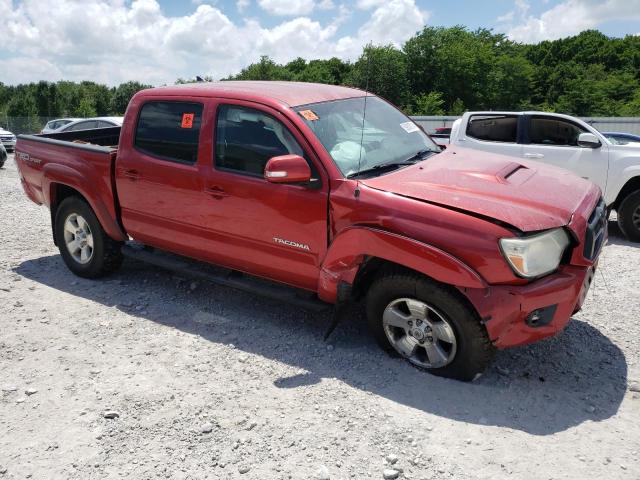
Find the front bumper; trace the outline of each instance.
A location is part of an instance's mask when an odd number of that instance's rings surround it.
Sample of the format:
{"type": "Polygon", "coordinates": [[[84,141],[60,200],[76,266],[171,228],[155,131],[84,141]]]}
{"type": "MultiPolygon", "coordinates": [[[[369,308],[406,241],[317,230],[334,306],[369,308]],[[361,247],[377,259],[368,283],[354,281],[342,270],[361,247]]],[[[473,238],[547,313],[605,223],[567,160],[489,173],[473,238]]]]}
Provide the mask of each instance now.
{"type": "Polygon", "coordinates": [[[531,343],[556,334],[567,325],[572,315],[581,308],[591,283],[596,266],[585,267],[581,266],[565,265],[553,274],[526,285],[517,286],[505,285],[493,285],[483,290],[469,290],[463,291],[473,304],[484,322],[491,340],[496,347],[503,348],[531,343]],[[548,317],[536,327],[535,322],[528,321],[537,312],[544,312],[548,317]]]}
{"type": "Polygon", "coordinates": [[[16,142],[15,140],[10,141],[2,140],[2,143],[6,150],[6,151],[11,153],[14,152],[15,148],[16,142]]]}

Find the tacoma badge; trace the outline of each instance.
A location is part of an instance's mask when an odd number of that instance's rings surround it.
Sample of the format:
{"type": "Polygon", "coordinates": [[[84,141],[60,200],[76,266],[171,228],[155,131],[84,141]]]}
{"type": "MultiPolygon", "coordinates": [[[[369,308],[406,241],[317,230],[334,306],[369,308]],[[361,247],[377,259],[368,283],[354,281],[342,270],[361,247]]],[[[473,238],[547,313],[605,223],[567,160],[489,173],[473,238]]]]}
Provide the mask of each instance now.
{"type": "Polygon", "coordinates": [[[294,241],[282,239],[277,237],[273,237],[274,242],[277,243],[297,248],[304,250],[310,251],[310,247],[308,245],[299,243],[294,241]]]}

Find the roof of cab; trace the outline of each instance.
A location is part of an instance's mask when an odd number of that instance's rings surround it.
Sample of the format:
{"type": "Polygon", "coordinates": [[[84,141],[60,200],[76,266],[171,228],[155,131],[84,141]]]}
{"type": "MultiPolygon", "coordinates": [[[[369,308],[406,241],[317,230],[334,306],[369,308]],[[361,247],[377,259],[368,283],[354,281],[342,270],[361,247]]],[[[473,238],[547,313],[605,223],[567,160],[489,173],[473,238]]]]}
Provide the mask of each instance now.
{"type": "Polygon", "coordinates": [[[358,89],[332,85],[313,83],[277,81],[220,81],[218,82],[203,82],[153,88],[139,93],[143,95],[152,95],[156,94],[169,95],[178,95],[207,96],[214,97],[219,96],[241,98],[247,96],[269,99],[294,107],[309,104],[364,96],[365,92],[358,89]]]}

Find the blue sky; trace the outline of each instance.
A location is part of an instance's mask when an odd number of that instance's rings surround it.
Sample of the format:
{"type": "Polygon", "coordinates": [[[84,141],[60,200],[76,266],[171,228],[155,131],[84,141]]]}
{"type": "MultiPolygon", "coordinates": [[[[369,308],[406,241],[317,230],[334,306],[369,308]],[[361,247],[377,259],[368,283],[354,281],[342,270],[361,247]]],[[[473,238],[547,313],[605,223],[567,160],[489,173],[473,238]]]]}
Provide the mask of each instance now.
{"type": "Polygon", "coordinates": [[[366,43],[401,45],[425,25],[440,26],[464,25],[472,29],[484,27],[503,32],[515,41],[534,42],[576,34],[585,29],[596,28],[611,36],[640,34],[640,0],[497,0],[490,2],[452,0],[96,0],[0,0],[4,26],[0,54],[3,64],[0,81],[11,84],[41,80],[94,80],[112,85],[132,79],[156,85],[173,82],[177,78],[210,75],[217,79],[226,76],[267,55],[279,62],[286,62],[298,56],[308,59],[337,57],[347,60],[356,59],[366,43]]]}
{"type": "MultiPolygon", "coordinates": [[[[479,28],[492,28],[498,31],[502,31],[503,22],[498,21],[499,18],[514,10],[516,2],[512,0],[479,1],[467,0],[417,0],[416,5],[420,8],[430,13],[429,24],[442,26],[465,25],[472,29],[479,28]]],[[[263,25],[274,27],[282,18],[270,14],[257,6],[255,2],[241,14],[237,9],[235,1],[229,0],[193,2],[186,0],[162,0],[158,2],[168,15],[181,16],[189,14],[199,4],[207,3],[217,7],[235,21],[240,21],[248,15],[258,18],[263,25]]],[[[640,33],[640,19],[626,19],[624,14],[614,20],[606,20],[598,24],[596,28],[611,36],[621,36],[640,33]]],[[[566,3],[559,0],[529,2],[529,13],[537,17],[561,3],[566,3]]],[[[353,34],[365,19],[363,16],[354,16],[341,28],[341,33],[353,34]]],[[[324,21],[330,21],[333,12],[329,10],[317,10],[310,17],[324,21]]],[[[629,7],[633,7],[633,2],[629,2],[629,7]]],[[[628,11],[625,7],[622,11],[628,11]]]]}

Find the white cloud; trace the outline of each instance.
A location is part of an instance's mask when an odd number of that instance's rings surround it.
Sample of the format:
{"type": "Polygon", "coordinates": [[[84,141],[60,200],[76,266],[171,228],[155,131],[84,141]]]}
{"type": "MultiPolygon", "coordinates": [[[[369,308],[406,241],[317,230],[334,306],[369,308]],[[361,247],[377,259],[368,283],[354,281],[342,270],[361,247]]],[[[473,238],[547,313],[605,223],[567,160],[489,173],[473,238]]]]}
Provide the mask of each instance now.
{"type": "Polygon", "coordinates": [[[325,23],[303,16],[287,20],[268,28],[255,19],[234,22],[217,7],[205,1],[188,15],[173,17],[165,15],[156,0],[60,0],[53,2],[42,0],[0,0],[0,9],[3,13],[4,30],[2,41],[2,81],[10,84],[42,80],[92,80],[113,85],[129,80],[138,80],[156,85],[174,82],[176,78],[207,74],[219,79],[236,72],[265,54],[280,62],[285,62],[299,56],[309,59],[337,57],[355,60],[366,43],[399,45],[420,29],[428,15],[418,9],[413,0],[389,0],[363,15],[364,20],[359,30],[351,36],[340,35],[340,28],[352,12],[342,4],[336,9],[331,22],[325,23]]]}
{"type": "Polygon", "coordinates": [[[318,9],[323,10],[331,10],[335,8],[335,3],[331,0],[320,0],[320,1],[317,6],[318,9]]]}
{"type": "Polygon", "coordinates": [[[538,16],[530,14],[530,6],[525,0],[516,0],[514,9],[497,19],[500,28],[506,30],[509,37],[514,40],[525,42],[535,42],[560,38],[576,34],[586,29],[594,28],[605,21],[622,20],[631,21],[640,20],[640,0],[608,0],[604,1],[592,0],[566,0],[545,11],[538,16]]]}
{"type": "MultiPolygon", "coordinates": [[[[362,46],[370,43],[377,44],[392,44],[399,47],[405,41],[412,36],[425,25],[429,17],[429,13],[419,9],[413,0],[385,0],[379,4],[372,13],[370,18],[358,31],[356,37],[344,37],[338,40],[336,47],[337,50],[351,56],[359,54],[362,46]]],[[[371,3],[373,0],[363,0],[371,3]]]]}
{"type": "Polygon", "coordinates": [[[250,0],[236,0],[236,7],[238,11],[238,12],[243,13],[246,8],[251,4],[250,0]]]}
{"type": "Polygon", "coordinates": [[[315,6],[314,0],[258,0],[258,3],[261,8],[272,15],[283,16],[292,16],[307,15],[311,13],[315,6]]]}

